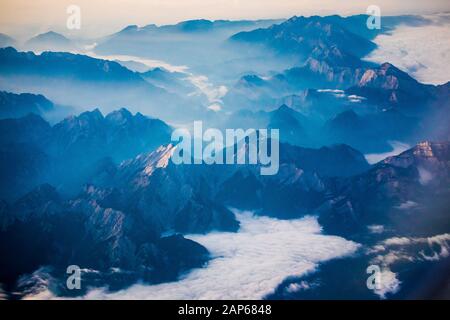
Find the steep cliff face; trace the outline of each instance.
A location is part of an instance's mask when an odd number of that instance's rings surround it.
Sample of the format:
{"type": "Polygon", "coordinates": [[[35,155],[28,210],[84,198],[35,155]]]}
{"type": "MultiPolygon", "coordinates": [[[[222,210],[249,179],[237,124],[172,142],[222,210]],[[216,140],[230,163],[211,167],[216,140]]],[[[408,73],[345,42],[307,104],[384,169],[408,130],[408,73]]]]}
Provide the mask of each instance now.
{"type": "Polygon", "coordinates": [[[54,188],[48,185],[43,185],[20,199],[9,208],[7,213],[2,210],[0,217],[2,228],[0,234],[1,242],[0,251],[2,256],[11,258],[2,260],[1,267],[0,280],[10,291],[20,275],[30,273],[43,266],[49,266],[50,273],[54,280],[51,284],[60,290],[59,294],[70,294],[63,285],[67,266],[76,265],[83,269],[87,276],[83,285],[85,291],[90,284],[103,285],[115,281],[118,288],[131,284],[139,279],[151,283],[163,281],[175,280],[181,273],[193,268],[202,266],[209,260],[209,253],[204,247],[179,235],[161,236],[157,227],[131,211],[122,211],[107,205],[112,204],[109,199],[115,195],[113,190],[101,190],[90,186],[76,199],[64,202],[54,188]]]}
{"type": "Polygon", "coordinates": [[[450,144],[446,142],[439,143],[423,142],[399,155],[385,159],[366,172],[344,180],[335,180],[330,183],[329,200],[318,209],[320,222],[328,232],[349,236],[364,233],[369,225],[384,225],[386,230],[392,228],[391,232],[411,232],[415,230],[420,233],[435,223],[435,229],[445,230],[448,223],[445,212],[448,201],[450,178],[450,144]]]}

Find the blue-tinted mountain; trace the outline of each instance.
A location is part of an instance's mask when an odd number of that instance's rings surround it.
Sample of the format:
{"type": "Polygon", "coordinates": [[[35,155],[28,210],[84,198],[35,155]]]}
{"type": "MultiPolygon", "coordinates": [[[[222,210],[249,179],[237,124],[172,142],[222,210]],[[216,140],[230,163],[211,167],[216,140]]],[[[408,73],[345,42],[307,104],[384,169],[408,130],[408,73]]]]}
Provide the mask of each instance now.
{"type": "Polygon", "coordinates": [[[280,24],[275,24],[268,28],[239,33],[231,37],[230,40],[234,41],[257,44],[266,46],[282,54],[287,54],[296,55],[305,60],[309,57],[322,57],[327,56],[328,64],[345,66],[354,65],[358,58],[363,56],[375,48],[375,44],[369,40],[347,30],[340,24],[326,17],[322,18],[317,16],[307,17],[297,17],[295,16],[280,24]]]}
{"type": "Polygon", "coordinates": [[[143,79],[144,79],[154,86],[162,88],[168,92],[180,95],[184,95],[186,96],[198,90],[191,82],[187,80],[187,75],[179,72],[171,72],[161,67],[157,67],[147,71],[140,74],[143,79]]]}
{"type": "Polygon", "coordinates": [[[269,122],[266,128],[273,129],[280,129],[280,140],[283,142],[287,142],[291,144],[298,145],[307,140],[307,133],[302,123],[306,123],[307,122],[306,118],[299,113],[294,110],[283,104],[277,109],[271,112],[269,116],[269,122]]]}
{"type": "Polygon", "coordinates": [[[171,32],[188,33],[197,32],[201,33],[219,29],[230,29],[255,28],[262,25],[270,25],[281,20],[238,20],[234,21],[228,20],[216,20],[198,19],[196,20],[191,20],[183,21],[173,25],[166,25],[158,26],[154,24],[150,24],[142,27],[135,25],[129,25],[114,35],[124,34],[131,35],[138,33],[159,32],[171,32]]]}
{"type": "MultiPolygon", "coordinates": [[[[241,105],[247,108],[254,106],[264,106],[272,104],[287,96],[299,95],[306,90],[344,90],[357,84],[368,67],[347,67],[333,66],[322,60],[314,58],[309,58],[299,66],[292,67],[281,72],[264,78],[253,75],[245,75],[232,87],[224,98],[225,103],[230,106],[241,105]]],[[[323,104],[321,100],[318,104],[323,104]]]]}
{"type": "Polygon", "coordinates": [[[436,86],[422,84],[404,72],[389,63],[384,63],[378,67],[367,69],[361,76],[356,84],[346,91],[350,94],[354,94],[365,97],[374,104],[389,106],[396,106],[399,108],[408,108],[410,113],[419,112],[418,108],[424,109],[425,105],[431,100],[436,86]]]}
{"type": "Polygon", "coordinates": [[[117,163],[143,152],[151,151],[161,144],[167,144],[170,140],[171,128],[161,120],[149,118],[138,113],[134,115],[124,108],[104,116],[99,110],[83,113],[78,116],[72,116],[56,124],[52,127],[40,117],[32,114],[23,118],[0,120],[0,146],[2,150],[2,168],[6,176],[12,176],[11,180],[2,179],[1,198],[16,198],[41,183],[50,182],[56,185],[65,192],[77,192],[83,183],[102,166],[106,166],[109,162],[117,163]]]}
{"type": "Polygon", "coordinates": [[[29,49],[39,51],[70,51],[76,49],[76,45],[70,40],[61,34],[51,31],[38,35],[28,40],[24,45],[29,49]]]}
{"type": "Polygon", "coordinates": [[[345,299],[380,299],[380,297],[392,299],[420,299],[432,297],[446,297],[446,290],[440,290],[440,283],[447,281],[448,257],[446,253],[449,242],[448,234],[450,229],[450,224],[448,219],[450,170],[450,142],[423,142],[397,156],[390,157],[382,161],[366,172],[356,176],[338,181],[329,181],[327,200],[316,212],[319,216],[319,221],[324,228],[324,232],[354,239],[365,246],[353,256],[327,262],[319,267],[317,271],[297,278],[287,279],[267,298],[290,299],[323,299],[339,297],[345,299]],[[366,268],[375,262],[382,262],[384,267],[393,273],[399,282],[398,288],[382,295],[367,289],[365,283],[367,279],[366,268]],[[431,275],[437,284],[430,285],[428,290],[423,291],[423,284],[419,284],[417,279],[428,279],[431,275]],[[288,290],[306,282],[309,286],[308,290],[288,290]],[[346,279],[340,286],[336,280],[339,276],[339,283],[346,279]]]}
{"type": "Polygon", "coordinates": [[[33,144],[41,146],[42,144],[46,144],[51,131],[51,127],[41,116],[34,114],[28,114],[27,116],[15,119],[2,119],[0,129],[0,140],[2,145],[7,145],[16,143],[25,144],[33,144]]]}
{"type": "Polygon", "coordinates": [[[322,134],[325,140],[329,143],[346,143],[364,152],[380,152],[389,148],[389,141],[414,141],[417,137],[416,132],[421,130],[425,124],[415,117],[407,116],[401,112],[391,108],[374,114],[364,114],[358,115],[355,111],[351,110],[342,112],[326,122],[322,130],[322,134]]]}
{"type": "Polygon", "coordinates": [[[53,103],[41,95],[27,94],[28,93],[19,94],[9,93],[11,92],[0,91],[0,119],[7,118],[17,118],[22,117],[30,113],[38,114],[39,115],[43,115],[48,112],[54,111],[54,107],[53,103]]]}
{"type": "Polygon", "coordinates": [[[112,157],[115,161],[119,162],[147,150],[152,150],[158,146],[169,141],[171,132],[171,128],[161,120],[147,117],[139,113],[133,114],[125,108],[110,113],[105,116],[97,109],[90,112],[85,112],[77,116],[69,117],[55,125],[52,129],[52,134],[55,138],[55,154],[62,152],[73,154],[78,158],[82,154],[87,152],[91,159],[93,154],[100,154],[112,157]]]}
{"type": "Polygon", "coordinates": [[[114,187],[121,191],[125,198],[124,202],[145,217],[148,223],[159,227],[161,231],[173,230],[184,233],[204,233],[214,230],[236,231],[239,226],[232,213],[220,203],[214,200],[212,191],[208,187],[211,182],[208,176],[209,166],[176,165],[170,160],[175,146],[170,145],[160,147],[155,151],[143,154],[123,162],[114,171],[110,171],[110,176],[102,175],[100,180],[93,179],[93,183],[106,187],[114,187]]]}
{"type": "Polygon", "coordinates": [[[450,226],[448,222],[448,213],[445,208],[448,208],[448,186],[450,182],[450,142],[433,143],[424,141],[413,148],[398,155],[385,159],[366,172],[347,179],[339,180],[329,185],[328,201],[319,208],[319,221],[326,231],[335,234],[354,237],[360,237],[367,233],[369,225],[382,225],[385,230],[393,236],[407,236],[413,234],[417,236],[431,235],[430,233],[448,232],[450,226]]]}
{"type": "Polygon", "coordinates": [[[68,265],[75,264],[84,269],[82,291],[75,294],[84,294],[89,286],[107,286],[115,290],[128,286],[139,280],[151,283],[176,280],[180,274],[193,268],[203,266],[209,258],[208,251],[200,245],[179,235],[162,237],[152,225],[143,223],[142,218],[130,212],[125,212],[108,207],[105,201],[98,203],[95,197],[96,190],[88,187],[80,197],[66,202],[51,185],[42,185],[19,199],[7,209],[9,216],[0,231],[1,242],[10,244],[0,248],[1,254],[11,258],[3,261],[0,271],[0,278],[10,291],[17,291],[15,285],[19,276],[33,272],[41,266],[50,266],[50,290],[59,295],[74,295],[65,286],[65,272],[68,265]]]}
{"type": "Polygon", "coordinates": [[[16,43],[16,41],[11,37],[5,34],[1,33],[0,34],[0,48],[14,46],[16,43]]]}
{"type": "Polygon", "coordinates": [[[1,163],[0,168],[2,179],[0,179],[0,198],[5,199],[16,199],[29,190],[45,181],[51,171],[52,165],[51,157],[45,151],[45,147],[49,143],[51,129],[50,125],[36,114],[31,114],[23,118],[15,119],[0,120],[0,145],[1,163]]]}
{"type": "Polygon", "coordinates": [[[273,107],[282,103],[287,104],[307,117],[316,135],[310,135],[321,138],[307,142],[320,144],[347,143],[365,152],[376,152],[389,150],[389,140],[399,140],[414,144],[424,139],[442,140],[448,139],[449,135],[448,129],[450,92],[448,84],[438,86],[423,84],[389,63],[385,63],[379,66],[367,66],[355,68],[347,67],[331,67],[325,62],[309,58],[303,67],[296,67],[266,78],[250,75],[242,77],[223,99],[227,106],[238,105],[251,109],[263,106],[273,107]],[[332,87],[337,89],[323,89],[332,87]],[[320,129],[324,125],[324,130],[320,129]]]}
{"type": "Polygon", "coordinates": [[[358,14],[360,15],[355,15],[344,17],[337,15],[333,15],[322,17],[323,20],[340,25],[347,30],[362,37],[370,40],[374,39],[377,35],[390,33],[397,25],[419,26],[423,26],[433,23],[430,19],[426,17],[418,15],[385,16],[383,15],[380,29],[371,29],[367,28],[367,23],[369,16],[365,14],[358,14]]]}
{"type": "Polygon", "coordinates": [[[174,25],[157,26],[153,24],[141,27],[131,25],[116,33],[99,40],[95,49],[96,53],[105,55],[118,54],[144,57],[161,60],[176,65],[188,65],[191,69],[199,66],[203,69],[210,66],[218,71],[216,65],[229,62],[246,55],[244,51],[223,46],[227,38],[233,34],[241,31],[250,30],[260,27],[266,27],[280,20],[233,21],[221,20],[213,21],[201,19],[184,21],[174,25]]]}
{"type": "Polygon", "coordinates": [[[296,145],[301,145],[308,144],[310,138],[308,130],[309,129],[308,118],[283,103],[281,106],[272,111],[260,111],[254,112],[247,109],[243,109],[232,113],[229,117],[225,119],[224,126],[225,127],[233,125],[237,128],[242,128],[246,129],[253,128],[257,128],[278,129],[280,133],[280,141],[296,145]]]}
{"type": "Polygon", "coordinates": [[[131,82],[135,85],[146,83],[138,75],[114,62],[92,58],[84,55],[61,52],[44,52],[38,55],[31,52],[19,52],[12,47],[0,49],[2,72],[3,76],[12,75],[36,75],[51,76],[61,80],[70,75],[70,80],[87,81],[99,81],[112,82],[116,81],[131,82]]]}
{"type": "Polygon", "coordinates": [[[0,83],[3,88],[13,92],[40,92],[56,104],[68,105],[82,109],[88,106],[99,106],[103,110],[110,111],[124,105],[130,106],[135,111],[140,109],[158,116],[166,115],[183,105],[182,100],[176,95],[167,93],[164,89],[154,86],[145,80],[138,74],[127,69],[116,62],[98,59],[83,55],[67,53],[47,52],[37,55],[31,52],[19,52],[12,48],[0,49],[0,83]],[[163,103],[166,108],[159,108],[163,103]]]}
{"type": "Polygon", "coordinates": [[[222,177],[221,183],[217,190],[217,198],[227,205],[238,208],[255,210],[260,214],[268,214],[278,218],[297,218],[310,212],[324,201],[327,191],[325,182],[329,177],[338,176],[348,176],[365,171],[369,166],[363,155],[356,150],[345,145],[338,145],[317,149],[303,148],[280,143],[280,157],[279,172],[272,176],[260,176],[259,166],[239,166],[222,177]]]}

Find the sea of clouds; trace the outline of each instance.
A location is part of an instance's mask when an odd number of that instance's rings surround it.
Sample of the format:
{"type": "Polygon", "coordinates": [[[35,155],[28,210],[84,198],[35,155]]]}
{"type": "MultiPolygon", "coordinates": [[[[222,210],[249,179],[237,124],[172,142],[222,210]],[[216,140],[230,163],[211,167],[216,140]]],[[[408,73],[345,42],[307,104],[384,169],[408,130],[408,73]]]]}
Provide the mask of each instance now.
{"type": "Polygon", "coordinates": [[[314,270],[319,263],[327,260],[353,254],[358,248],[360,244],[338,237],[321,234],[321,228],[315,217],[307,217],[295,220],[281,220],[265,217],[254,216],[251,212],[236,212],[236,216],[242,224],[239,233],[216,232],[205,235],[193,235],[187,237],[204,245],[213,255],[212,261],[204,268],[194,270],[178,281],[156,285],[148,285],[138,284],[124,290],[113,293],[109,293],[103,289],[96,289],[89,292],[84,298],[91,299],[260,299],[271,293],[287,277],[301,275],[314,270]]]}
{"type": "Polygon", "coordinates": [[[444,13],[442,14],[429,15],[423,16],[431,22],[426,25],[410,26],[412,25],[400,25],[390,34],[384,34],[376,37],[374,41],[378,46],[366,59],[378,63],[389,62],[408,73],[421,82],[432,84],[443,84],[449,81],[450,67],[449,61],[450,57],[450,13],[444,13]]]}

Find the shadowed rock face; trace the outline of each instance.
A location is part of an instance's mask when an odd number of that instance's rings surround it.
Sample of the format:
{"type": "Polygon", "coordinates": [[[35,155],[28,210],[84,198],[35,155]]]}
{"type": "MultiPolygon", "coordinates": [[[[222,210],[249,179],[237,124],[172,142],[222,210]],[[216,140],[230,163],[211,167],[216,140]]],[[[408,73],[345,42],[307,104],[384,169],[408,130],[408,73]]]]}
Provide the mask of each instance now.
{"type": "MultiPolygon", "coordinates": [[[[189,67],[186,73],[144,68],[142,73],[132,71],[115,62],[62,52],[19,52],[12,48],[0,49],[0,85],[5,90],[43,93],[55,102],[56,106],[41,95],[0,93],[0,119],[0,140],[0,257],[0,281],[8,292],[34,293],[42,283],[58,295],[74,295],[65,288],[66,266],[73,264],[82,267],[83,295],[90,286],[117,290],[139,281],[154,283],[177,280],[184,272],[205,265],[209,258],[208,251],[202,246],[182,236],[193,233],[204,234],[213,231],[236,232],[241,227],[229,207],[251,210],[258,214],[287,220],[315,213],[326,233],[355,239],[364,246],[381,243],[384,247],[378,251],[358,256],[356,262],[339,262],[324,269],[327,276],[320,278],[342,291],[321,297],[348,297],[355,292],[333,281],[345,276],[346,284],[363,283],[359,297],[374,298],[365,286],[365,279],[353,279],[355,267],[366,277],[365,266],[392,253],[406,253],[408,259],[418,252],[423,262],[444,256],[448,251],[450,180],[449,121],[449,83],[439,86],[420,83],[391,64],[374,65],[361,59],[376,46],[371,41],[379,31],[369,31],[365,26],[367,16],[296,17],[277,25],[267,22],[193,20],[170,26],[130,26],[118,33],[102,40],[96,48],[98,53],[141,55],[189,67]],[[40,118],[63,101],[81,108],[97,105],[111,109],[125,105],[178,122],[202,113],[211,102],[205,91],[197,100],[198,86],[210,86],[222,109],[208,112],[205,119],[220,118],[218,122],[225,127],[280,128],[280,169],[275,176],[261,176],[259,165],[175,165],[170,161],[176,146],[168,145],[171,129],[165,122],[121,109],[104,115],[97,109],[64,119],[53,126],[40,118]],[[392,139],[412,145],[424,139],[447,142],[424,142],[405,152],[370,166],[360,152],[386,152],[392,139]],[[224,47],[222,41],[236,31],[251,30],[234,35],[224,47]],[[398,239],[386,241],[386,237],[405,237],[403,248],[398,239]],[[198,81],[185,79],[189,74],[198,81]]],[[[60,35],[50,32],[30,41],[28,45],[70,48],[72,43],[60,35]]],[[[386,17],[383,28],[398,24],[386,17]]],[[[280,289],[274,297],[284,297],[285,291],[280,289]]],[[[0,35],[0,45],[11,40],[0,35]]],[[[290,289],[302,289],[308,285],[300,284],[290,289]]],[[[299,293],[295,298],[316,296],[299,293]]]]}
{"type": "Polygon", "coordinates": [[[146,154],[142,154],[121,164],[114,173],[102,182],[104,186],[114,186],[124,194],[126,206],[131,207],[147,219],[164,230],[173,230],[185,233],[205,233],[212,230],[236,231],[239,226],[232,213],[221,204],[215,201],[212,196],[212,192],[209,188],[211,182],[208,176],[208,169],[206,165],[176,165],[172,163],[171,158],[175,147],[171,144],[159,147],[156,151],[146,154]]]}
{"type": "Polygon", "coordinates": [[[358,82],[347,90],[348,93],[366,97],[371,103],[376,104],[394,107],[409,114],[417,114],[424,113],[429,105],[438,95],[438,93],[435,86],[422,84],[394,66],[389,63],[385,63],[376,68],[370,68],[366,70],[358,80],[358,82]]]}
{"type": "MultiPolygon", "coordinates": [[[[8,246],[1,246],[2,255],[16,258],[3,262],[1,279],[11,290],[19,275],[32,272],[41,266],[52,266],[48,271],[39,271],[54,283],[59,294],[68,294],[61,285],[67,265],[74,264],[86,269],[85,281],[89,284],[101,285],[107,283],[118,289],[139,279],[152,283],[173,280],[182,272],[202,265],[208,260],[208,253],[203,247],[178,235],[162,236],[173,232],[190,233],[205,233],[213,230],[228,231],[237,231],[240,225],[225,205],[231,205],[242,208],[261,209],[260,214],[271,214],[280,218],[298,217],[323,202],[326,175],[349,174],[363,170],[368,166],[361,154],[346,146],[336,146],[317,150],[301,148],[282,144],[281,168],[278,175],[271,177],[259,176],[259,166],[240,166],[174,165],[170,159],[175,147],[171,145],[163,146],[150,153],[140,155],[102,172],[91,180],[98,186],[88,185],[76,196],[66,200],[51,185],[42,185],[10,205],[2,203],[0,219],[2,227],[0,236],[8,246]],[[337,158],[343,160],[344,167],[338,168],[333,165],[337,158]]],[[[104,118],[99,115],[94,118],[99,121],[104,118]]]]}
{"type": "Polygon", "coordinates": [[[248,32],[242,32],[231,37],[231,41],[235,41],[264,44],[283,54],[291,54],[304,55],[312,52],[317,55],[330,55],[330,49],[333,56],[342,58],[343,55],[351,56],[360,57],[371,51],[376,46],[372,42],[349,31],[331,19],[314,16],[312,17],[294,17],[280,24],[264,29],[259,29],[248,32]]]}
{"type": "Polygon", "coordinates": [[[0,119],[9,118],[16,118],[23,117],[31,113],[42,115],[47,112],[52,111],[54,107],[53,103],[41,95],[25,94],[27,93],[19,94],[15,94],[3,91],[0,91],[0,119]]]}
{"type": "Polygon", "coordinates": [[[4,155],[1,160],[5,176],[13,175],[11,180],[1,179],[0,196],[6,199],[16,199],[40,184],[48,182],[54,185],[58,185],[63,193],[77,193],[82,184],[87,182],[88,178],[101,168],[103,170],[110,163],[118,163],[123,160],[154,149],[158,146],[170,142],[171,127],[159,120],[146,117],[139,113],[133,115],[127,110],[123,108],[104,116],[97,110],[82,113],[78,116],[70,116],[52,127],[38,115],[31,114],[23,118],[0,120],[0,147],[4,155]]]}
{"type": "Polygon", "coordinates": [[[446,230],[448,223],[445,212],[448,207],[448,188],[450,180],[450,169],[449,165],[450,155],[450,147],[448,142],[439,143],[423,142],[398,156],[390,157],[382,161],[365,173],[341,181],[336,180],[331,184],[329,200],[318,209],[319,221],[326,231],[336,234],[348,236],[354,236],[366,232],[367,225],[383,225],[394,234],[415,232],[420,234],[426,232],[432,224],[436,230],[440,229],[446,230]],[[409,211],[408,223],[404,220],[406,213],[405,209],[409,211]],[[416,223],[410,222],[416,219],[416,223]]]}
{"type": "Polygon", "coordinates": [[[180,111],[177,107],[190,99],[180,95],[168,92],[161,87],[157,87],[142,78],[140,74],[132,71],[113,61],[98,59],[85,55],[62,52],[54,52],[46,51],[37,55],[32,52],[20,52],[11,47],[6,48],[0,48],[0,82],[2,89],[14,92],[37,92],[44,95],[56,104],[67,105],[84,111],[87,106],[99,106],[107,112],[122,106],[132,107],[134,112],[145,110],[158,117],[167,116],[173,119],[173,115],[180,111]],[[159,108],[162,104],[166,108],[159,108]]]}
{"type": "MultiPolygon", "coordinates": [[[[149,281],[163,281],[160,279],[172,279],[183,270],[201,265],[205,260],[205,253],[195,244],[179,237],[162,239],[161,234],[169,232],[194,233],[204,233],[214,230],[237,231],[240,225],[225,205],[232,205],[240,208],[261,209],[260,213],[287,218],[298,217],[323,202],[325,191],[325,177],[337,175],[349,175],[365,170],[368,166],[362,155],[354,149],[342,145],[315,150],[281,144],[281,167],[278,175],[265,177],[259,175],[259,165],[210,166],[206,165],[176,165],[171,162],[171,157],[175,147],[171,145],[163,146],[152,152],[139,155],[120,164],[105,163],[90,180],[94,184],[86,186],[82,192],[68,200],[63,199],[52,186],[44,185],[21,198],[10,206],[2,205],[2,237],[13,239],[7,242],[17,245],[3,248],[5,255],[12,256],[11,248],[16,247],[22,252],[33,250],[42,254],[38,257],[30,257],[22,264],[18,259],[4,268],[10,272],[2,277],[10,281],[20,274],[33,271],[40,265],[48,264],[55,267],[54,275],[59,278],[62,266],[71,263],[106,272],[112,267],[130,271],[137,277],[143,277],[149,281]],[[180,258],[175,251],[170,249],[171,244],[193,249],[180,258]],[[41,240],[29,243],[27,232],[41,240]],[[167,261],[173,261],[172,267],[166,265],[167,261]],[[340,159],[340,167],[334,164],[340,159]]],[[[85,114],[75,119],[67,119],[56,132],[70,132],[64,140],[68,150],[75,150],[80,137],[101,137],[100,129],[105,119],[119,125],[127,122],[130,115],[123,111],[104,118],[99,112],[85,114]]]]}
{"type": "Polygon", "coordinates": [[[85,285],[104,285],[114,278],[112,274],[108,275],[114,268],[116,277],[122,274],[122,280],[115,280],[117,288],[132,284],[139,279],[150,282],[175,280],[179,274],[192,268],[201,267],[208,259],[208,251],[202,246],[179,235],[161,237],[156,226],[142,221],[142,217],[132,212],[124,212],[107,206],[107,192],[89,187],[78,199],[63,201],[54,188],[48,185],[43,185],[20,199],[9,208],[1,212],[2,229],[0,233],[1,243],[0,249],[2,256],[12,257],[2,261],[0,278],[11,290],[19,275],[35,271],[39,266],[51,265],[51,276],[57,279],[62,278],[61,282],[55,280],[54,285],[61,286],[59,294],[68,294],[60,283],[64,282],[67,265],[75,264],[84,269],[93,270],[87,277],[85,285]]]}

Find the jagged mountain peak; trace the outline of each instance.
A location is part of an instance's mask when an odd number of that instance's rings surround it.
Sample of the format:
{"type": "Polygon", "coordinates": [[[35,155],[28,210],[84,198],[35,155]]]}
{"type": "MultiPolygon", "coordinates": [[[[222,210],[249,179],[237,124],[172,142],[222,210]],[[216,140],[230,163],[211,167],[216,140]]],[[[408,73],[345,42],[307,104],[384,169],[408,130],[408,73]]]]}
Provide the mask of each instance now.
{"type": "Polygon", "coordinates": [[[16,213],[16,217],[21,220],[29,218],[32,215],[37,215],[44,214],[46,215],[54,213],[59,210],[60,206],[62,202],[62,199],[56,188],[49,184],[45,183],[36,187],[36,188],[24,195],[15,202],[13,209],[16,213]]]}
{"type": "Polygon", "coordinates": [[[348,111],[344,111],[336,115],[330,122],[331,122],[337,125],[351,125],[353,122],[353,124],[359,120],[359,117],[357,113],[353,110],[346,110],[348,111]]]}
{"type": "Polygon", "coordinates": [[[365,71],[362,76],[357,86],[364,87],[380,87],[384,89],[388,89],[393,90],[397,89],[401,86],[413,86],[419,85],[418,81],[413,78],[390,63],[386,62],[375,68],[371,68],[365,71]]]}
{"type": "Polygon", "coordinates": [[[39,95],[27,93],[23,93],[17,94],[10,92],[0,91],[0,118],[17,118],[22,117],[30,113],[40,115],[44,115],[44,113],[49,112],[54,110],[54,106],[53,103],[42,95],[39,95]]]}
{"type": "Polygon", "coordinates": [[[91,111],[86,111],[78,115],[79,116],[72,115],[66,118],[60,122],[55,125],[55,128],[59,129],[60,128],[72,128],[70,129],[79,128],[84,128],[100,124],[104,120],[104,116],[98,108],[91,111]]]}
{"type": "Polygon", "coordinates": [[[248,74],[250,75],[246,75],[240,78],[238,85],[255,86],[259,86],[264,84],[264,79],[263,79],[259,76],[255,74],[248,74]]]}
{"type": "Polygon", "coordinates": [[[127,109],[125,108],[121,108],[121,109],[113,111],[110,113],[106,115],[105,119],[112,122],[120,123],[124,123],[130,120],[133,116],[131,112],[127,109]]]}
{"type": "Polygon", "coordinates": [[[68,38],[61,34],[53,31],[48,31],[48,32],[40,34],[37,35],[29,40],[30,41],[57,41],[70,42],[70,40],[68,38]]]}
{"type": "Polygon", "coordinates": [[[0,47],[6,47],[15,45],[16,41],[11,37],[5,34],[1,33],[0,34],[0,47]]]}
{"type": "Polygon", "coordinates": [[[127,160],[123,162],[120,166],[120,170],[128,171],[130,168],[134,173],[139,172],[139,176],[151,176],[156,169],[162,168],[166,168],[169,164],[170,159],[174,152],[176,148],[176,146],[170,143],[170,144],[160,146],[154,151],[148,153],[144,153],[137,156],[133,159],[127,160]]]}
{"type": "Polygon", "coordinates": [[[350,62],[354,64],[353,60],[363,56],[375,48],[375,44],[369,40],[358,35],[346,29],[331,17],[321,17],[317,16],[307,17],[293,17],[280,24],[274,24],[268,28],[238,33],[231,37],[231,41],[239,41],[264,44],[274,49],[280,53],[294,54],[307,57],[312,54],[317,57],[323,55],[330,56],[329,62],[333,64],[333,60],[338,60],[337,64],[349,63],[350,62]],[[334,55],[334,59],[330,58],[334,55]]]}
{"type": "Polygon", "coordinates": [[[436,142],[424,141],[419,143],[412,148],[396,156],[389,157],[382,161],[383,163],[390,164],[403,167],[411,165],[415,163],[424,162],[447,162],[450,158],[450,142],[436,142]]]}

